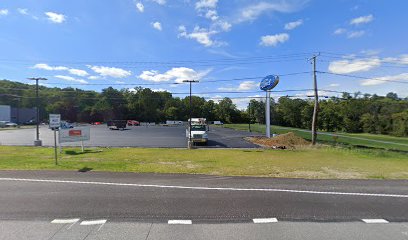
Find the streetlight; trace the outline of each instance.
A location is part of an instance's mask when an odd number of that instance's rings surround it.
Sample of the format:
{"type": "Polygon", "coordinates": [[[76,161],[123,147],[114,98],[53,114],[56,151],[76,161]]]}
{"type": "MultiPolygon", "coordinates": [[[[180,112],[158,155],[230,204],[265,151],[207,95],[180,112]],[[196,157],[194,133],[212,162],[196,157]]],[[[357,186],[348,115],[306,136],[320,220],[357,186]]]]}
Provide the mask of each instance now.
{"type": "Polygon", "coordinates": [[[38,92],[39,84],[38,86],[39,80],[48,80],[45,78],[36,78],[32,77],[34,78],[29,78],[27,79],[36,81],[36,140],[34,140],[34,146],[40,146],[42,145],[42,141],[39,138],[39,96],[38,92]]]}
{"type": "Polygon", "coordinates": [[[189,103],[189,121],[188,119],[189,125],[189,136],[188,145],[188,149],[192,149],[192,143],[191,139],[192,139],[191,131],[191,127],[192,109],[192,83],[197,83],[200,81],[196,80],[183,80],[184,83],[189,83],[190,90],[189,103]]]}

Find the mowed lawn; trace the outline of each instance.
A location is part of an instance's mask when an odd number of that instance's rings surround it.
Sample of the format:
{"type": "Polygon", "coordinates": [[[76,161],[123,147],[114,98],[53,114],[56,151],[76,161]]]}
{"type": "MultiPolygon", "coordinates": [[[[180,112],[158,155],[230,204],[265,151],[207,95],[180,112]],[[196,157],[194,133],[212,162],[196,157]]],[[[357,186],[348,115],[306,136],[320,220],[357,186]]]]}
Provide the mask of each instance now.
{"type": "MultiPolygon", "coordinates": [[[[381,135],[361,133],[357,134],[343,133],[323,133],[318,134],[318,141],[324,143],[328,143],[332,144],[339,143],[354,146],[362,146],[372,148],[376,148],[396,150],[408,151],[408,137],[397,137],[385,135],[381,135]],[[329,134],[334,134],[338,137],[334,137],[329,134]]],[[[308,140],[311,140],[311,133],[307,130],[302,129],[285,127],[277,126],[271,126],[271,131],[274,133],[281,134],[289,132],[292,132],[301,137],[308,140]]],[[[224,124],[223,127],[225,127],[239,130],[248,131],[248,124],[224,124]]],[[[265,133],[265,125],[255,124],[251,124],[251,130],[254,132],[265,133]]]]}
{"type": "Polygon", "coordinates": [[[154,149],[132,148],[91,148],[82,153],[79,148],[65,149],[63,154],[59,155],[59,166],[54,165],[54,148],[36,147],[24,147],[0,146],[0,170],[76,170],[135,172],[144,173],[170,173],[203,174],[234,176],[251,176],[330,179],[408,179],[408,154],[391,152],[379,150],[358,150],[330,147],[308,148],[293,150],[272,150],[258,149],[250,150],[228,149],[197,149],[193,150],[181,149],[154,149]]]}

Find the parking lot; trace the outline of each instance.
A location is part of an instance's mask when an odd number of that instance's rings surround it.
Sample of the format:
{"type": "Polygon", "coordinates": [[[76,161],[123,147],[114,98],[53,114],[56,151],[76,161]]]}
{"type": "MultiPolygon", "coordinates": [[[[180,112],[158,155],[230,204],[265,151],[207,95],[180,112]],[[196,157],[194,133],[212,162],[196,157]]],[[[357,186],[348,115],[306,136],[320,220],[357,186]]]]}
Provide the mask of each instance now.
{"type": "MultiPolygon", "coordinates": [[[[84,142],[84,146],[103,147],[137,147],[160,148],[183,148],[187,147],[187,140],[184,126],[132,126],[123,131],[117,130],[110,130],[104,125],[91,126],[91,140],[84,142]]],[[[210,131],[208,132],[209,140],[207,146],[197,146],[201,148],[256,148],[257,146],[242,139],[248,136],[258,135],[255,133],[251,133],[243,131],[238,131],[220,127],[210,126],[210,131]]],[[[35,127],[30,129],[8,130],[0,130],[0,145],[13,145],[32,146],[35,138],[36,131],[35,127]]],[[[41,126],[40,131],[40,138],[43,142],[43,146],[54,146],[53,133],[47,126],[41,126]]],[[[74,143],[63,143],[62,146],[81,146],[79,141],[74,143]]]]}

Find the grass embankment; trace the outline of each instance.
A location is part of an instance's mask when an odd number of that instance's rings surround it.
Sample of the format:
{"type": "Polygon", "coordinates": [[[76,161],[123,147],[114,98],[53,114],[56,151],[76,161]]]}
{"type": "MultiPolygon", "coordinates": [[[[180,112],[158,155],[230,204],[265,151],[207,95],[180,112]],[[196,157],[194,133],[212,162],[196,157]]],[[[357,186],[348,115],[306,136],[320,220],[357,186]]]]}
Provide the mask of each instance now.
{"type": "MultiPolygon", "coordinates": [[[[338,143],[343,144],[354,146],[360,146],[372,148],[388,149],[393,150],[408,151],[408,138],[404,137],[397,137],[385,135],[367,134],[363,133],[359,134],[341,133],[327,133],[328,134],[336,134],[337,138],[330,135],[325,135],[326,133],[318,134],[318,141],[320,142],[334,144],[338,143]]],[[[311,140],[311,133],[306,130],[302,129],[285,127],[277,126],[271,126],[271,131],[274,133],[281,134],[289,132],[292,132],[301,137],[307,140],[311,140]]],[[[248,131],[248,124],[225,124],[224,127],[235,129],[239,130],[248,131]]],[[[254,132],[265,133],[265,125],[255,124],[251,124],[251,130],[254,132]]]]}
{"type": "Polygon", "coordinates": [[[408,154],[383,151],[356,150],[328,147],[299,149],[290,151],[286,150],[271,150],[205,149],[197,150],[175,149],[108,148],[97,148],[87,149],[85,153],[81,153],[79,148],[65,149],[63,154],[59,156],[59,166],[54,165],[53,148],[20,147],[0,146],[0,170],[74,170],[111,171],[149,173],[178,173],[224,175],[229,176],[256,176],[306,178],[372,179],[408,179],[408,154]]]}
{"type": "Polygon", "coordinates": [[[27,129],[35,128],[37,126],[33,125],[27,125],[27,126],[11,127],[4,127],[0,128],[0,131],[12,130],[27,129]]]}

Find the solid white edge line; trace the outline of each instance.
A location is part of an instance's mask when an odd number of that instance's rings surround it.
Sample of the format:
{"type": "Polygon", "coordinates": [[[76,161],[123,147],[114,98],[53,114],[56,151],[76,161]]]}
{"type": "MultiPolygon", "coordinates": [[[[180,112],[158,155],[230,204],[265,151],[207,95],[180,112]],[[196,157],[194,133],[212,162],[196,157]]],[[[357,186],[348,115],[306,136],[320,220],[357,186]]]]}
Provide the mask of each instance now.
{"type": "Polygon", "coordinates": [[[52,221],[51,222],[51,223],[60,224],[76,223],[77,222],[81,219],[78,218],[76,219],[55,219],[52,221]]]}
{"type": "Polygon", "coordinates": [[[185,225],[192,224],[192,221],[190,220],[168,220],[168,224],[181,224],[185,225]]]}
{"type": "Polygon", "coordinates": [[[253,221],[255,223],[276,223],[278,222],[277,218],[254,218],[253,221]]]}
{"type": "Polygon", "coordinates": [[[383,197],[404,198],[408,198],[408,195],[398,194],[372,193],[346,192],[315,191],[309,190],[299,190],[283,189],[261,188],[243,188],[221,187],[204,187],[168,185],[142,184],[121,183],[103,182],[80,181],[60,180],[34,179],[7,178],[0,178],[0,181],[16,181],[37,182],[60,183],[83,184],[101,185],[120,186],[144,187],[159,188],[181,189],[202,190],[207,190],[230,191],[250,191],[273,192],[279,192],[298,193],[311,194],[334,195],[362,196],[377,197],[383,197]]]}
{"type": "Polygon", "coordinates": [[[362,219],[363,222],[371,224],[378,223],[389,223],[387,220],[383,219],[362,219]]]}
{"type": "Polygon", "coordinates": [[[106,223],[107,220],[103,219],[99,220],[93,220],[83,221],[79,224],[82,225],[98,225],[102,224],[102,225],[106,223]]]}

